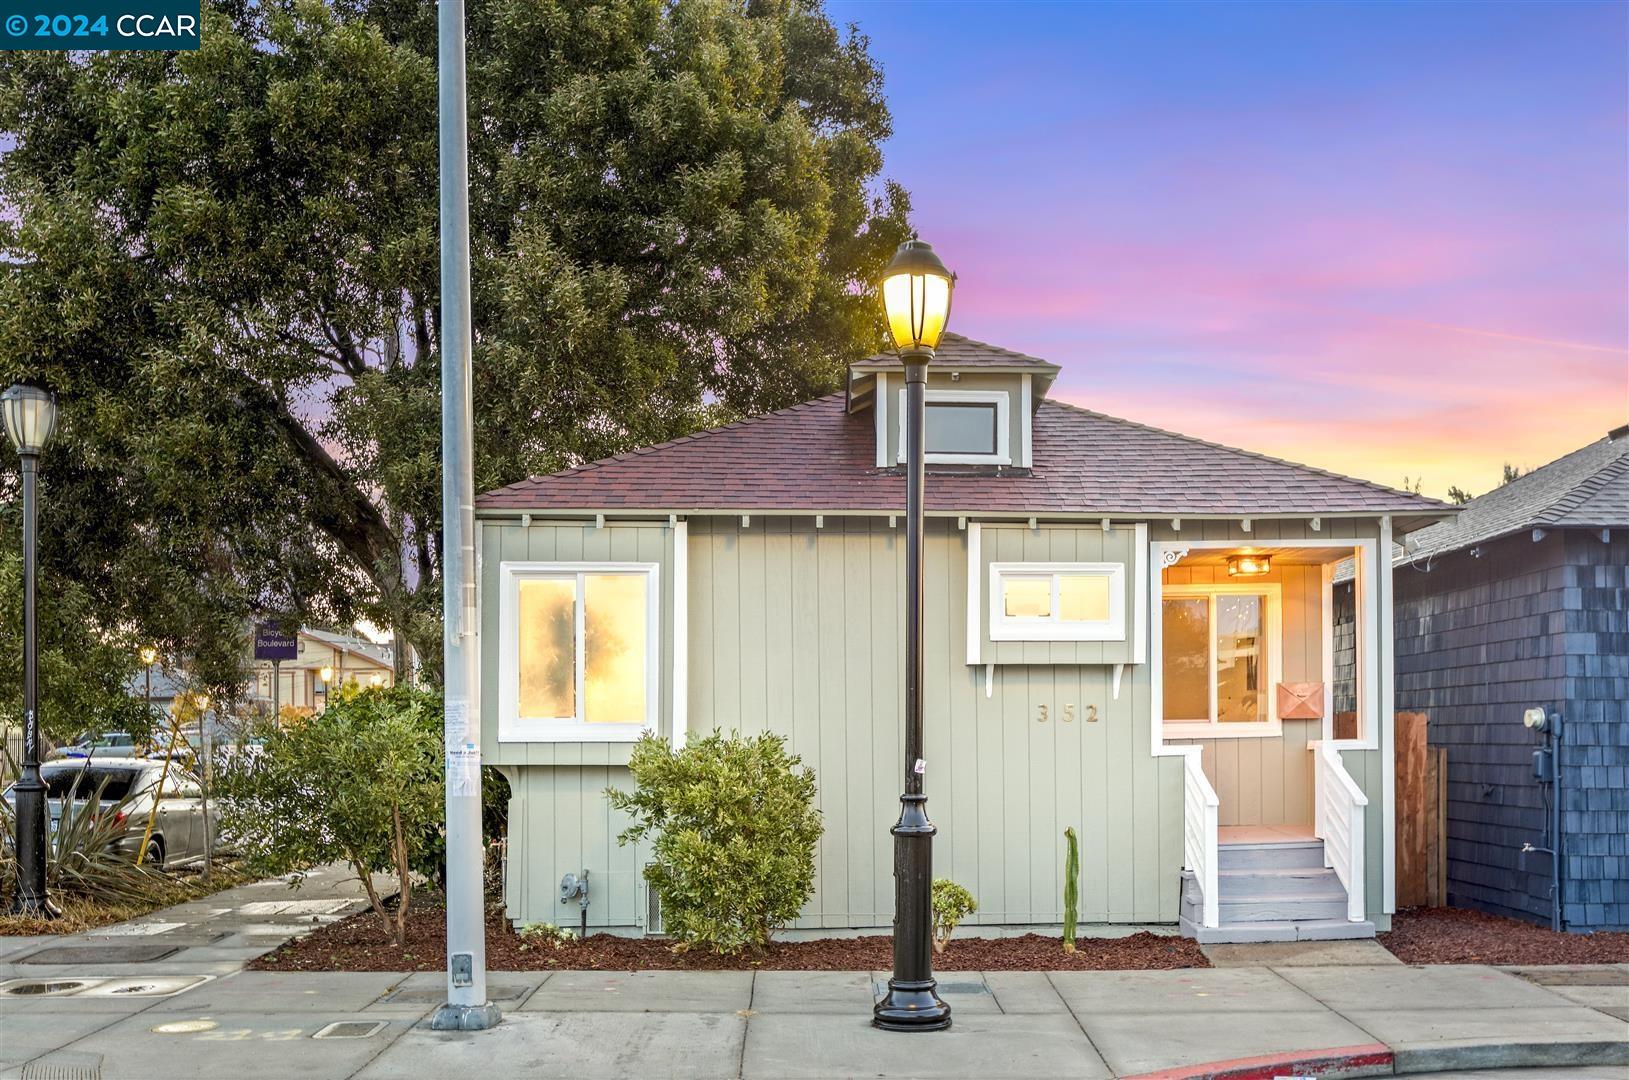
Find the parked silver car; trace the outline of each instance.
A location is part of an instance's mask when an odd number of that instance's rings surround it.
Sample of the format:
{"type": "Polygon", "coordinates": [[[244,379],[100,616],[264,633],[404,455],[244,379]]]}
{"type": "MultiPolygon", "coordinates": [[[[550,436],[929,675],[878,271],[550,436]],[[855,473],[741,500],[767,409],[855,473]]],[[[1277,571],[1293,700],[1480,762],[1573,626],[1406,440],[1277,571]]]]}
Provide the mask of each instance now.
{"type": "MultiPolygon", "coordinates": [[[[66,806],[71,802],[74,814],[85,810],[100,791],[99,812],[122,812],[127,829],[116,845],[118,850],[132,854],[139,848],[164,767],[162,759],[98,757],[90,759],[62,759],[42,763],[41,774],[47,788],[48,828],[54,835],[66,806]]],[[[203,859],[205,851],[205,825],[202,789],[196,777],[173,762],[161,796],[145,862],[168,869],[203,859]]],[[[4,799],[15,809],[14,784],[5,790],[4,799]]],[[[209,828],[215,828],[218,816],[211,806],[209,828]]]]}

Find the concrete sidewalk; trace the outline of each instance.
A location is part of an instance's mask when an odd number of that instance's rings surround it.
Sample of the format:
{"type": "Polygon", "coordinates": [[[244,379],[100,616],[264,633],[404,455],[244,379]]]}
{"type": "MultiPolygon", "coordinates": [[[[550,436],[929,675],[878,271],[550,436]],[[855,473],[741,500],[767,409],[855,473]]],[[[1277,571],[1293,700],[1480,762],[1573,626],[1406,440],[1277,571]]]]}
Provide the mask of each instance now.
{"type": "Polygon", "coordinates": [[[940,986],[956,1011],[951,1031],[904,1036],[875,1031],[866,1021],[882,972],[612,972],[494,973],[490,986],[506,1017],[496,1030],[479,1034],[432,1033],[423,1022],[443,996],[442,975],[175,972],[171,963],[144,963],[145,978],[112,977],[101,967],[7,962],[0,975],[84,983],[61,993],[12,997],[0,986],[0,1076],[140,1078],[437,1077],[453,1075],[611,1077],[1077,1077],[1229,1075],[1206,1063],[1250,1065],[1257,1075],[1293,1075],[1319,1058],[1357,1076],[1543,1065],[1548,1076],[1591,1075],[1571,1067],[1629,1065],[1629,967],[1542,969],[1543,986],[1518,972],[1482,967],[1297,967],[1101,973],[946,973],[940,986]],[[160,975],[198,980],[175,993],[160,975]]]}

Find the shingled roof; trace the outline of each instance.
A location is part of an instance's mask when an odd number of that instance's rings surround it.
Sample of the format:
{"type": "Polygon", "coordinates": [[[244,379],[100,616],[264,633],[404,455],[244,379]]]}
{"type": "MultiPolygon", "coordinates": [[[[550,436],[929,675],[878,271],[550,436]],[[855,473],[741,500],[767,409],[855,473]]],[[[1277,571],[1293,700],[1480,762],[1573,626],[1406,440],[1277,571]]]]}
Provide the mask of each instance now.
{"type": "Polygon", "coordinates": [[[1410,559],[1462,549],[1527,529],[1570,527],[1601,528],[1629,528],[1629,424],[1603,438],[1467,502],[1456,519],[1433,525],[1414,534],[1407,555],[1410,559]]]}
{"type": "MultiPolygon", "coordinates": [[[[1434,514],[1452,512],[1442,503],[1379,485],[1149,427],[1055,401],[1042,400],[1034,416],[1033,468],[975,473],[930,467],[925,506],[929,512],[1181,516],[1363,513],[1434,514]]],[[[906,496],[902,472],[875,467],[874,424],[869,415],[849,415],[843,394],[834,395],[542,477],[534,477],[479,496],[476,507],[484,511],[547,511],[776,512],[901,511],[906,496]]]]}
{"type": "MultiPolygon", "coordinates": [[[[1040,373],[1055,374],[1060,370],[1059,366],[1048,361],[946,331],[934,355],[934,367],[939,368],[972,368],[1030,370],[1040,373]]],[[[899,369],[904,365],[896,355],[884,353],[875,355],[851,365],[851,370],[858,372],[899,369]]]]}

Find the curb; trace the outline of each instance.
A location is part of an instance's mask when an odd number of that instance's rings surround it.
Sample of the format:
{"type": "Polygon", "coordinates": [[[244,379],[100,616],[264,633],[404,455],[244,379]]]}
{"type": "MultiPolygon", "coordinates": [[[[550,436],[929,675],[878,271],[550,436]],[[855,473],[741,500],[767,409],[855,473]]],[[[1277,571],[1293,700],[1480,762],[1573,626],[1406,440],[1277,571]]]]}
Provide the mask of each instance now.
{"type": "Polygon", "coordinates": [[[1122,1080],[1274,1080],[1288,1075],[1336,1078],[1350,1078],[1394,1075],[1394,1057],[1392,1049],[1381,1042],[1321,1050],[1297,1051],[1180,1067],[1128,1076],[1122,1080]]]}
{"type": "Polygon", "coordinates": [[[1289,1052],[1185,1066],[1125,1076],[1121,1080],[1283,1080],[1288,1077],[1350,1078],[1423,1074],[1451,1071],[1629,1065],[1629,1040],[1574,1040],[1550,1042],[1444,1043],[1415,1043],[1392,1047],[1377,1043],[1319,1050],[1289,1052]]]}
{"type": "Polygon", "coordinates": [[[1399,1045],[1393,1049],[1395,1074],[1402,1075],[1448,1071],[1512,1068],[1548,1068],[1616,1065],[1629,1065],[1629,1040],[1599,1039],[1549,1042],[1447,1043],[1420,1043],[1399,1045]]]}

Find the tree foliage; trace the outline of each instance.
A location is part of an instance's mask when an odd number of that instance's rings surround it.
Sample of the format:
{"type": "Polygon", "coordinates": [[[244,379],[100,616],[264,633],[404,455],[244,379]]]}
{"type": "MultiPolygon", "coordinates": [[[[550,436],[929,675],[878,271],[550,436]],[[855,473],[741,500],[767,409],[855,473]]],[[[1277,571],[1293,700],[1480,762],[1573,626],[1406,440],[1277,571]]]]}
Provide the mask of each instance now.
{"type": "Polygon", "coordinates": [[[257,752],[240,751],[227,757],[217,776],[222,835],[239,846],[253,865],[269,873],[283,873],[333,861],[347,862],[363,884],[373,908],[398,945],[403,943],[411,893],[411,870],[423,869],[443,808],[442,711],[439,694],[403,686],[347,691],[320,713],[285,726],[268,726],[264,744],[257,752]],[[386,912],[371,877],[386,870],[396,876],[401,897],[393,917],[386,912]]]}
{"type": "MultiPolygon", "coordinates": [[[[188,664],[203,687],[226,688],[242,678],[244,616],[258,611],[325,626],[371,618],[434,662],[439,655],[439,341],[435,6],[403,0],[206,1],[201,48],[194,52],[0,53],[0,125],[10,145],[0,163],[0,383],[28,373],[55,386],[66,409],[59,443],[46,458],[50,568],[80,584],[108,620],[129,623],[188,664]]],[[[837,31],[814,0],[472,0],[468,35],[477,485],[484,489],[797,400],[835,385],[843,364],[881,341],[870,285],[907,229],[905,194],[877,180],[890,121],[864,37],[837,31]]]]}
{"type": "Polygon", "coordinates": [[[961,921],[977,911],[977,904],[972,894],[963,886],[948,878],[935,878],[931,887],[932,943],[935,952],[943,952],[961,921]]]}
{"type": "Polygon", "coordinates": [[[815,801],[815,774],[787,751],[783,737],[768,733],[748,737],[715,732],[676,750],[657,736],[646,736],[634,747],[629,766],[636,787],[631,791],[607,789],[611,806],[630,815],[634,823],[619,835],[620,844],[649,841],[651,856],[644,875],[660,899],[663,929],[684,947],[703,946],[725,954],[764,947],[775,929],[794,919],[813,891],[815,849],[823,829],[815,801]]]}

